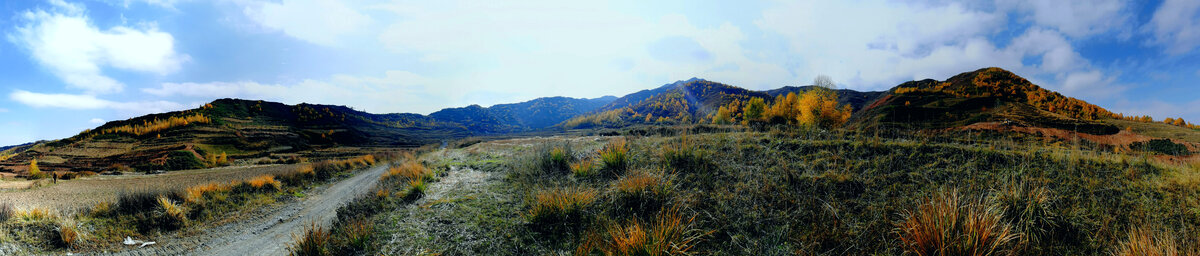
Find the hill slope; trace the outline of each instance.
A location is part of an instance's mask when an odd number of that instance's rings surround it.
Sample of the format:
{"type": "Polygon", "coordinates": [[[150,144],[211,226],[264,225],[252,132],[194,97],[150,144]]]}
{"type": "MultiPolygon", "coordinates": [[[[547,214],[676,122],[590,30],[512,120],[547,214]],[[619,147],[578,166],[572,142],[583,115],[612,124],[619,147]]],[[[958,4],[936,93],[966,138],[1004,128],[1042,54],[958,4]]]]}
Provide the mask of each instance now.
{"type": "Polygon", "coordinates": [[[1116,134],[1120,129],[1100,121],[1115,116],[1110,112],[1097,106],[1044,89],[1008,71],[998,68],[986,68],[960,74],[943,81],[929,79],[904,83],[893,88],[866,107],[855,113],[851,121],[853,127],[886,127],[928,129],[956,127],[981,122],[999,122],[1019,126],[1053,128],[1099,135],[1116,134]]]}
{"type": "MultiPolygon", "coordinates": [[[[789,86],[767,91],[754,91],[730,85],[695,78],[664,85],[655,89],[639,91],[617,99],[592,114],[574,118],[562,124],[567,128],[617,127],[640,124],[679,124],[700,122],[705,121],[722,106],[736,100],[744,102],[754,98],[760,98],[770,102],[777,96],[793,93],[801,93],[816,87],[810,86],[793,87],[789,86]]],[[[839,103],[846,104],[857,110],[886,92],[865,92],[843,89],[836,91],[839,103]]]]}

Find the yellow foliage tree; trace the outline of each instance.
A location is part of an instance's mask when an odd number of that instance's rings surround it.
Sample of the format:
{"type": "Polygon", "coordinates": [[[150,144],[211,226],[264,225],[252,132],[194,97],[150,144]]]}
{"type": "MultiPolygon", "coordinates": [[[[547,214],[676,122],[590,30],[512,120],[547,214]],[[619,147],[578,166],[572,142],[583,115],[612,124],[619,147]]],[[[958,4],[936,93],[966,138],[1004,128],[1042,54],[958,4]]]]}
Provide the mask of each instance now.
{"type": "Polygon", "coordinates": [[[838,96],[833,89],[835,85],[831,78],[827,76],[821,75],[814,80],[814,88],[805,92],[797,98],[795,106],[796,110],[795,119],[799,125],[814,126],[821,127],[826,129],[839,127],[849,120],[852,110],[850,106],[838,104],[837,100],[838,96]]]}
{"type": "Polygon", "coordinates": [[[30,165],[28,171],[31,177],[40,174],[41,170],[38,168],[37,161],[38,160],[35,159],[31,160],[30,165]]]}
{"type": "Polygon", "coordinates": [[[797,111],[796,120],[799,125],[810,125],[825,128],[834,128],[839,127],[849,120],[852,110],[848,105],[839,105],[837,102],[837,95],[833,90],[823,87],[817,87],[804,93],[798,97],[796,107],[797,111]]]}
{"type": "Polygon", "coordinates": [[[228,164],[228,160],[227,156],[225,152],[222,152],[217,160],[219,165],[224,165],[228,164]]]}
{"type": "Polygon", "coordinates": [[[750,122],[758,121],[762,121],[763,117],[766,107],[765,101],[761,98],[751,98],[748,102],[743,109],[743,123],[747,124],[750,122]]]}

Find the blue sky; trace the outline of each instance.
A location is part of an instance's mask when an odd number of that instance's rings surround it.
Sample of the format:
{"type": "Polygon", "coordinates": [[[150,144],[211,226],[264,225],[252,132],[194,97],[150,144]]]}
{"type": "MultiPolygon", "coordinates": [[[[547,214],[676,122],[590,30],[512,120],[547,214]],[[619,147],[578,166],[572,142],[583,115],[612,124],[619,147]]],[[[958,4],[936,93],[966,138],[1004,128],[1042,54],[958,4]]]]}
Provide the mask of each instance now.
{"type": "Polygon", "coordinates": [[[955,74],[991,66],[1007,68],[1045,87],[1122,113],[1200,120],[1200,12],[1200,0],[1140,1],[1083,0],[909,1],[447,1],[311,0],[307,1],[179,0],[3,1],[0,11],[0,145],[66,137],[106,122],[150,113],[186,109],[223,97],[346,105],[374,113],[409,112],[426,114],[444,107],[515,102],[546,96],[594,97],[625,94],[694,76],[757,90],[809,83],[818,74],[830,75],[843,88],[880,91],[906,81],[925,78],[944,79],[955,74]]]}

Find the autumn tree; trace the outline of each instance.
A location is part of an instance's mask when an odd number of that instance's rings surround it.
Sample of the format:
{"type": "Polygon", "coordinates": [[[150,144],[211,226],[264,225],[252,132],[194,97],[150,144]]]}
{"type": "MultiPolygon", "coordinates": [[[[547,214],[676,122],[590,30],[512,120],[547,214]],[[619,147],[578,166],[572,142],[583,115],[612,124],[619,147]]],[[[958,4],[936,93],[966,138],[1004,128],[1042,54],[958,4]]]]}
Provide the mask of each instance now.
{"type": "Polygon", "coordinates": [[[748,102],[743,109],[743,123],[748,124],[749,122],[753,122],[762,121],[765,111],[767,107],[763,98],[751,98],[748,102]]]}
{"type": "Polygon", "coordinates": [[[797,102],[795,105],[797,111],[796,119],[798,124],[803,125],[811,125],[828,129],[831,128],[839,127],[848,121],[852,111],[851,107],[837,102],[838,97],[833,88],[834,84],[828,76],[821,75],[814,79],[815,87],[805,92],[797,98],[797,102]]]}
{"type": "Polygon", "coordinates": [[[222,165],[226,165],[228,164],[228,160],[227,156],[225,152],[222,152],[218,158],[217,159],[218,164],[222,165]]]}
{"type": "Polygon", "coordinates": [[[28,170],[30,176],[33,177],[39,175],[41,172],[39,168],[38,169],[37,161],[36,159],[32,159],[28,170]]]}

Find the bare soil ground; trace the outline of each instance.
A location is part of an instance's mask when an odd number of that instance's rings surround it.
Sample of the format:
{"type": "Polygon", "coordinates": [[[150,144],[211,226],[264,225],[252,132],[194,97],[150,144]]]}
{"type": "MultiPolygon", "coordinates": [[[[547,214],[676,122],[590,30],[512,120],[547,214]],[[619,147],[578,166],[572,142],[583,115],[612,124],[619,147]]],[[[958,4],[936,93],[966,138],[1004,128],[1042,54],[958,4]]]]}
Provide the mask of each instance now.
{"type": "Polygon", "coordinates": [[[55,209],[62,212],[67,212],[92,206],[102,201],[114,201],[122,191],[183,189],[190,186],[214,182],[227,182],[246,179],[263,174],[282,174],[296,170],[296,165],[271,165],[266,166],[231,167],[177,171],[154,175],[132,174],[109,176],[103,175],[71,180],[59,180],[57,184],[51,184],[41,187],[25,189],[32,182],[26,181],[0,181],[0,188],[11,188],[0,191],[0,202],[12,203],[16,208],[34,208],[55,209]]]}

